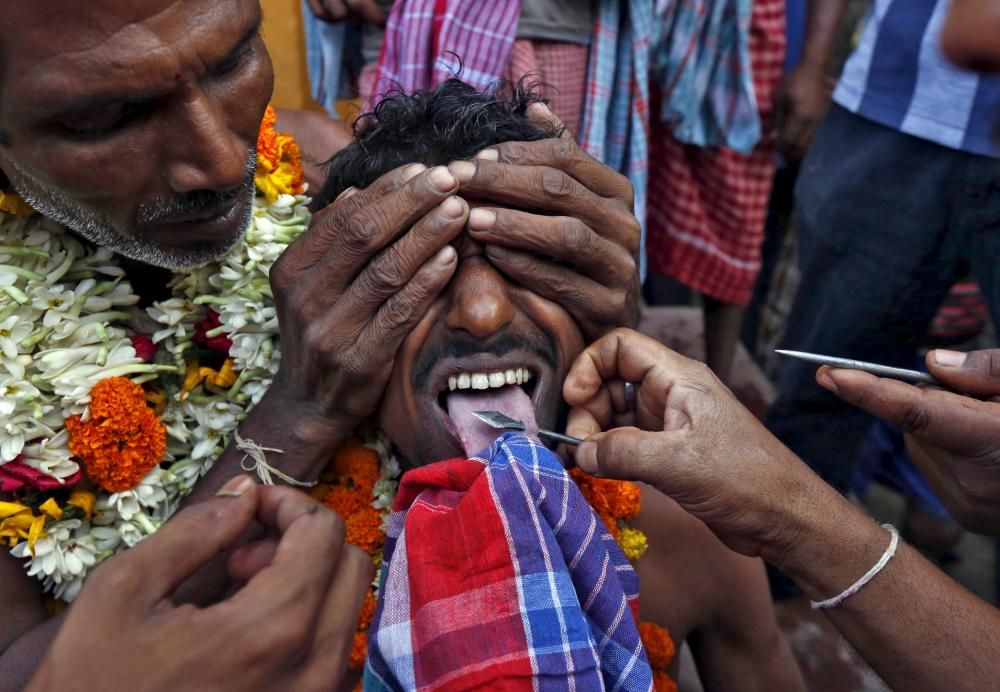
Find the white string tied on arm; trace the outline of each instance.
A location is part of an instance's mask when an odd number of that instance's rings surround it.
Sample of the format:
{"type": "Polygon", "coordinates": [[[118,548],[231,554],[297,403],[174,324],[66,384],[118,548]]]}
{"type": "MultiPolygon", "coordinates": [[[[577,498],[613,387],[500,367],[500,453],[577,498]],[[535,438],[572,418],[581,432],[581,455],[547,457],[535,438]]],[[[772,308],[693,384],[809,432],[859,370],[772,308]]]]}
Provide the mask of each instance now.
{"type": "Polygon", "coordinates": [[[295,487],[309,488],[316,485],[316,481],[310,482],[300,481],[286,474],[279,469],[269,464],[266,459],[266,453],[284,454],[284,450],[264,447],[252,440],[242,438],[237,429],[234,433],[234,439],[238,450],[244,453],[241,462],[241,468],[247,472],[255,472],[263,485],[275,485],[274,477],[295,487]]]}
{"type": "Polygon", "coordinates": [[[895,527],[890,524],[881,524],[891,535],[889,545],[876,563],[863,576],[841,593],[829,599],[821,601],[811,601],[811,608],[816,609],[826,609],[836,607],[856,593],[873,579],[887,564],[895,554],[898,546],[899,534],[895,527]]]}

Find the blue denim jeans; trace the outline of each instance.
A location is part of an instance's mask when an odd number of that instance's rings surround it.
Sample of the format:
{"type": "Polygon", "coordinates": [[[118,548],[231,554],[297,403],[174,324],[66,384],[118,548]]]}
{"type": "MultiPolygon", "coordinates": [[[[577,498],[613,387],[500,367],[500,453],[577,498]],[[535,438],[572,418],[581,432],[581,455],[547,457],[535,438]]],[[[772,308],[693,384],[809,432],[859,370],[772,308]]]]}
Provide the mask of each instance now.
{"type": "MultiPolygon", "coordinates": [[[[977,278],[996,322],[1000,323],[1000,159],[968,154],[904,134],[833,106],[819,129],[801,171],[796,188],[796,213],[801,281],[783,340],[783,347],[903,366],[910,365],[935,313],[952,284],[970,270],[977,278]]],[[[871,424],[871,418],[816,385],[816,366],[784,359],[778,372],[778,397],[770,413],[767,427],[839,491],[847,491],[860,443],[871,424]]]]}

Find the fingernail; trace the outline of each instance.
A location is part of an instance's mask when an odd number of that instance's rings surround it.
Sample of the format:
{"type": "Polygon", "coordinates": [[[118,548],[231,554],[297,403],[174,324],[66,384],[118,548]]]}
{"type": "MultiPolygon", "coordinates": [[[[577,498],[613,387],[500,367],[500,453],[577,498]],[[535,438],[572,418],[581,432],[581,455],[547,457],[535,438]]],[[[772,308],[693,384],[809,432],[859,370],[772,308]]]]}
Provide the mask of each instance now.
{"type": "Polygon", "coordinates": [[[490,148],[479,151],[474,158],[477,159],[491,161],[499,161],[499,152],[497,149],[490,148]]]}
{"type": "Polygon", "coordinates": [[[597,459],[597,443],[585,442],[576,449],[575,460],[578,467],[584,472],[592,475],[596,474],[598,470],[597,459]]]}
{"type": "Polygon", "coordinates": [[[817,382],[823,387],[835,393],[838,392],[836,383],[828,373],[824,371],[817,374],[817,382]]]}
{"type": "Polygon", "coordinates": [[[468,225],[471,230],[482,231],[487,230],[495,224],[496,220],[496,213],[492,210],[484,208],[475,208],[470,213],[468,225]]]}
{"type": "Polygon", "coordinates": [[[456,161],[449,164],[448,168],[461,183],[465,183],[472,179],[476,171],[476,165],[470,161],[456,161]]]}
{"type": "Polygon", "coordinates": [[[430,181],[442,192],[450,190],[455,187],[456,182],[455,178],[446,167],[438,166],[431,170],[429,177],[430,181]]]}
{"type": "Polygon", "coordinates": [[[449,244],[443,247],[436,255],[434,260],[436,264],[442,267],[446,267],[452,264],[455,260],[457,256],[455,248],[449,244]]]}
{"type": "Polygon", "coordinates": [[[409,180],[428,169],[424,164],[416,164],[412,164],[406,167],[403,171],[404,180],[409,180]]]}
{"type": "Polygon", "coordinates": [[[342,191],[333,202],[335,203],[339,202],[352,196],[357,192],[357,187],[351,186],[342,191]]]}
{"type": "Polygon", "coordinates": [[[934,362],[938,365],[943,367],[958,368],[963,366],[967,359],[967,353],[941,349],[936,349],[934,352],[934,362]]]}
{"type": "Polygon", "coordinates": [[[252,488],[256,484],[251,477],[244,475],[240,475],[231,479],[217,491],[216,496],[228,496],[237,497],[243,494],[252,488]]]}
{"type": "Polygon", "coordinates": [[[455,218],[461,216],[464,211],[464,204],[456,197],[452,196],[443,201],[440,206],[442,212],[446,217],[455,218]]]}

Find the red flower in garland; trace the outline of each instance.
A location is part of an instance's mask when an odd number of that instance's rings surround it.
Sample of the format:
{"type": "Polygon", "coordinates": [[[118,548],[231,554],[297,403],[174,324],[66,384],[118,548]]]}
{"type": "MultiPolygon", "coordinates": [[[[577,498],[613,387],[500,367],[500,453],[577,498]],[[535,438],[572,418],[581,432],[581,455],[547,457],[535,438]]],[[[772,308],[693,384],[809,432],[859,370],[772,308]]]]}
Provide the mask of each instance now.
{"type": "Polygon", "coordinates": [[[220,316],[214,310],[209,310],[206,319],[200,321],[195,324],[195,332],[193,338],[195,342],[209,349],[228,356],[233,343],[230,338],[224,334],[220,334],[213,336],[208,336],[208,332],[212,331],[221,326],[220,316]]]}

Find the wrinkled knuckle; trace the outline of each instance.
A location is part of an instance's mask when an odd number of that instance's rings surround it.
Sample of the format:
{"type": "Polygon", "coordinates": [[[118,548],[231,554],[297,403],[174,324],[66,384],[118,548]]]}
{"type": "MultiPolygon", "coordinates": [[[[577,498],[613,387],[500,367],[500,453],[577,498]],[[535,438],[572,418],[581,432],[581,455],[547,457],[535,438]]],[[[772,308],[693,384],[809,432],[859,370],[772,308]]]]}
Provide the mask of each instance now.
{"type": "Polygon", "coordinates": [[[407,295],[395,294],[386,300],[380,313],[381,317],[385,326],[391,329],[408,323],[414,312],[414,302],[422,297],[422,293],[418,292],[412,297],[407,295]]]}
{"type": "Polygon", "coordinates": [[[400,277],[402,273],[402,262],[397,253],[387,252],[371,263],[366,273],[367,281],[371,287],[382,290],[393,289],[401,284],[400,277]]]}
{"type": "Polygon", "coordinates": [[[564,247],[570,252],[577,256],[589,254],[593,249],[593,244],[592,231],[582,221],[568,216],[563,225],[562,240],[564,247]]]}
{"type": "Polygon", "coordinates": [[[558,200],[569,200],[573,198],[574,194],[574,188],[572,179],[567,175],[561,171],[550,167],[542,167],[540,174],[540,188],[546,196],[558,200]]]}
{"type": "Polygon", "coordinates": [[[122,601],[126,601],[135,595],[140,587],[141,580],[138,569],[126,569],[126,565],[121,562],[112,561],[104,565],[92,581],[91,590],[103,597],[108,596],[122,601]]]}
{"type": "Polygon", "coordinates": [[[901,428],[908,432],[919,434],[927,429],[930,422],[930,417],[926,406],[926,402],[922,398],[904,407],[900,415],[899,422],[901,428]]]}
{"type": "Polygon", "coordinates": [[[267,640],[268,650],[275,654],[280,655],[282,659],[294,661],[303,658],[308,650],[308,629],[307,618],[299,617],[292,617],[292,612],[291,611],[268,628],[268,632],[264,635],[267,640]]]}
{"type": "Polygon", "coordinates": [[[363,257],[371,254],[374,249],[374,240],[381,225],[377,214],[373,211],[369,211],[355,214],[346,221],[344,231],[340,235],[341,250],[347,255],[354,257],[363,257]]]}

